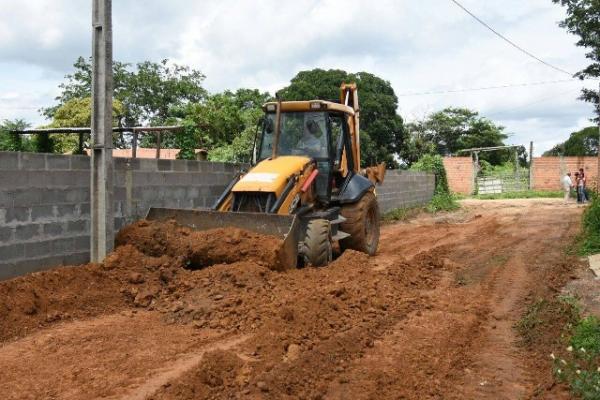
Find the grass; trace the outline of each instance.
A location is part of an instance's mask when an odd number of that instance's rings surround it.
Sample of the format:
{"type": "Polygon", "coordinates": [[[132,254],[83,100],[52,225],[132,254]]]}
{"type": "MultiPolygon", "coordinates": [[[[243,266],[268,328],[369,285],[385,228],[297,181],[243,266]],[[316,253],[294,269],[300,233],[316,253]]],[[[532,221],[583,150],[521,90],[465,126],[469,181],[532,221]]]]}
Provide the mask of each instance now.
{"type": "Polygon", "coordinates": [[[515,326],[526,346],[539,346],[544,344],[554,332],[552,332],[553,326],[557,324],[559,329],[569,330],[581,317],[581,309],[576,298],[569,296],[558,296],[551,299],[540,299],[530,305],[520,320],[515,326]]]}
{"type": "Polygon", "coordinates": [[[510,192],[494,194],[484,194],[474,195],[472,198],[483,200],[510,199],[516,199],[539,198],[562,198],[565,194],[561,191],[542,191],[528,190],[526,191],[510,192]]]}
{"type": "Polygon", "coordinates": [[[551,356],[554,360],[554,373],[558,380],[568,384],[573,394],[579,398],[586,400],[595,400],[600,399],[600,321],[596,316],[589,316],[579,320],[572,329],[572,333],[568,342],[569,345],[561,357],[551,356]]]}
{"type": "Polygon", "coordinates": [[[433,213],[444,211],[452,211],[457,210],[460,206],[453,194],[447,193],[435,193],[430,202],[425,207],[428,212],[433,213]]]}
{"type": "Polygon", "coordinates": [[[580,245],[579,252],[582,255],[586,255],[600,253],[600,198],[594,195],[589,197],[591,197],[591,201],[585,211],[582,218],[582,231],[579,238],[580,245]]]}
{"type": "Polygon", "coordinates": [[[444,211],[452,211],[457,210],[460,206],[453,195],[449,194],[435,194],[427,205],[414,207],[400,208],[393,209],[385,213],[382,217],[383,221],[388,222],[405,221],[415,217],[420,213],[424,211],[431,213],[434,213],[444,211]]]}
{"type": "Polygon", "coordinates": [[[581,307],[576,297],[563,295],[547,299],[542,299],[531,304],[519,322],[515,326],[526,346],[555,350],[550,354],[553,364],[553,371],[557,380],[566,384],[576,398],[587,400],[600,400],[600,319],[594,316],[583,317],[581,307]]]}
{"type": "Polygon", "coordinates": [[[423,211],[424,207],[411,207],[407,208],[399,208],[393,209],[387,212],[383,215],[382,219],[387,222],[404,221],[408,220],[416,216],[423,211]]]}

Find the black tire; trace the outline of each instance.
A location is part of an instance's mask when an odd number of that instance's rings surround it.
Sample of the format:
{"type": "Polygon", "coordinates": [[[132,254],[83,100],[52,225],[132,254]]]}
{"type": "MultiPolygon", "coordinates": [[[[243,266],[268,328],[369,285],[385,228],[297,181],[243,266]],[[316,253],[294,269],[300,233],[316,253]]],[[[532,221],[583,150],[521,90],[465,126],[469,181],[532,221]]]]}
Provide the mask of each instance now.
{"type": "Polygon", "coordinates": [[[342,250],[351,249],[363,252],[371,255],[375,255],[378,247],[380,232],[380,214],[377,200],[373,192],[366,192],[358,202],[351,204],[342,206],[341,211],[342,216],[347,219],[344,223],[340,224],[340,229],[344,232],[350,234],[350,237],[340,240],[340,246],[342,250]]]}
{"type": "Polygon", "coordinates": [[[304,249],[303,254],[307,264],[310,264],[316,267],[326,266],[332,259],[332,247],[330,221],[323,219],[315,219],[308,222],[304,243],[304,249]]]}

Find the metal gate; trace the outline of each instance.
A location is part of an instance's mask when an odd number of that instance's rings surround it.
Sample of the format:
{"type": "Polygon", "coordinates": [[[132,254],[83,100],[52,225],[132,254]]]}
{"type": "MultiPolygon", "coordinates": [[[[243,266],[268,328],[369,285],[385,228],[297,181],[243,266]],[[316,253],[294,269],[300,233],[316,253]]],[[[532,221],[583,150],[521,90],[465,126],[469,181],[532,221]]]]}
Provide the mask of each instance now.
{"type": "Polygon", "coordinates": [[[518,149],[525,149],[525,146],[519,145],[511,145],[487,147],[459,150],[458,153],[470,152],[473,163],[473,186],[475,194],[495,194],[524,191],[531,189],[531,170],[532,166],[531,162],[533,151],[533,142],[530,142],[529,155],[529,159],[526,165],[520,165],[518,149]],[[513,152],[514,156],[514,164],[512,170],[498,171],[486,171],[481,169],[479,157],[479,152],[491,152],[500,150],[508,150],[513,152]]]}
{"type": "Polygon", "coordinates": [[[477,194],[496,194],[501,193],[525,191],[529,189],[529,174],[527,169],[520,168],[520,173],[508,175],[497,175],[487,176],[483,174],[479,175],[476,179],[476,186],[477,194]]]}

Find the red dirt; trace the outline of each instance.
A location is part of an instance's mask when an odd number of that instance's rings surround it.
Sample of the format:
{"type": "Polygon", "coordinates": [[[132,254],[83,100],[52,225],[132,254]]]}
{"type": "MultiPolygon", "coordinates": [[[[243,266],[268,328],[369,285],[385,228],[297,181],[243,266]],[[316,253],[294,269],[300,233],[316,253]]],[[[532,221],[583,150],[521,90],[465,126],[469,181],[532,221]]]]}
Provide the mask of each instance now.
{"type": "Polygon", "coordinates": [[[117,250],[102,264],[56,269],[0,283],[0,398],[5,399],[39,398],[186,399],[459,399],[565,398],[561,387],[553,386],[548,355],[555,342],[549,339],[524,347],[514,327],[530,302],[551,295],[563,286],[579,263],[563,252],[577,232],[580,210],[552,201],[525,201],[472,203],[466,211],[442,217],[423,217],[406,224],[387,225],[383,228],[379,254],[371,258],[349,250],[326,268],[308,268],[279,272],[275,263],[278,240],[235,230],[231,244],[222,240],[233,232],[224,229],[210,234],[195,233],[172,224],[138,223],[120,232],[117,250]]]}
{"type": "Polygon", "coordinates": [[[251,262],[268,266],[272,269],[281,269],[277,262],[281,244],[279,239],[272,237],[258,234],[241,229],[233,228],[212,229],[207,231],[194,231],[186,227],[179,226],[173,221],[162,223],[143,220],[123,228],[118,234],[115,241],[117,246],[130,244],[146,255],[154,257],[166,255],[173,258],[185,260],[192,269],[198,269],[220,263],[229,264],[239,261],[251,262]]]}

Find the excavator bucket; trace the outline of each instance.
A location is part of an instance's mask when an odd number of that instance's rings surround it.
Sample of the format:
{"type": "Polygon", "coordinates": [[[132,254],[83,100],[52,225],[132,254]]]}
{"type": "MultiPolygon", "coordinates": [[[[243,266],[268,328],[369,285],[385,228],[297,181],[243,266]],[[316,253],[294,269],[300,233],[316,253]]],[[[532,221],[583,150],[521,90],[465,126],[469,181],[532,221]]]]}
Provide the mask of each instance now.
{"type": "Polygon", "coordinates": [[[278,254],[278,261],[283,268],[295,268],[297,264],[298,252],[298,244],[300,233],[300,224],[295,215],[286,215],[240,212],[223,212],[208,210],[174,209],[164,208],[150,208],[146,217],[147,220],[175,220],[178,224],[200,231],[218,228],[233,227],[243,229],[265,235],[273,236],[282,240],[282,246],[278,254]]]}

